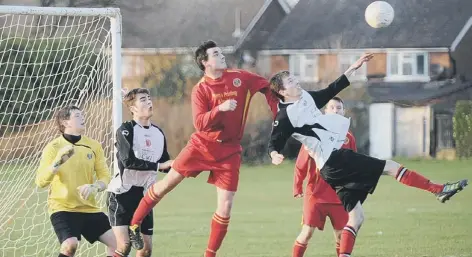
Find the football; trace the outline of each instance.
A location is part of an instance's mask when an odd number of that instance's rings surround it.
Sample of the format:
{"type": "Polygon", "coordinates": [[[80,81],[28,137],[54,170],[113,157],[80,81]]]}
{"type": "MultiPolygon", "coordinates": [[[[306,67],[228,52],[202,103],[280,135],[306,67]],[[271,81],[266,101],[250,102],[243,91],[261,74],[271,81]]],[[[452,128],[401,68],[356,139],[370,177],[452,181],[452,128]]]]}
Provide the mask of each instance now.
{"type": "Polygon", "coordinates": [[[392,6],[388,3],[384,1],[375,1],[368,5],[365,11],[365,19],[369,26],[376,28],[381,28],[388,27],[392,22],[394,18],[394,10],[392,6]]]}

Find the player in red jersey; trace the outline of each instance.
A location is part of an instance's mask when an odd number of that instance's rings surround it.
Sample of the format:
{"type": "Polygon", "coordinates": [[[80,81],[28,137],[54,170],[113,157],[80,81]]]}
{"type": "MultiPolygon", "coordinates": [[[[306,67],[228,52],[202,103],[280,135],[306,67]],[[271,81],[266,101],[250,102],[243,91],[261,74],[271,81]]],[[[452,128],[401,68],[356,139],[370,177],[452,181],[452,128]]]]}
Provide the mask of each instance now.
{"type": "MultiPolygon", "coordinates": [[[[340,241],[342,231],[348,220],[348,214],[345,210],[335,191],[321,178],[317,169],[314,159],[310,157],[308,151],[302,146],[296,161],[293,193],[295,197],[299,198],[304,197],[302,229],[294,244],[293,249],[292,257],[302,257],[313,234],[316,228],[322,231],[324,228],[326,217],[329,217],[334,230],[337,256],[339,255],[340,241]],[[305,194],[303,194],[303,181],[308,178],[305,194]]],[[[342,99],[338,97],[333,97],[327,104],[325,110],[325,114],[335,114],[344,115],[344,104],[342,99]]],[[[349,149],[357,151],[355,139],[352,133],[348,132],[342,148],[349,149]]]]}
{"type": "Polygon", "coordinates": [[[141,201],[134,215],[129,230],[131,242],[134,248],[139,249],[143,246],[139,228],[144,218],[161,199],[187,177],[196,177],[203,171],[210,171],[208,183],[216,185],[217,190],[217,209],[212,218],[210,235],[207,248],[205,252],[205,257],[214,257],[219,249],[226,234],[229,223],[233,199],[238,186],[242,147],[240,141],[243,135],[246,120],[251,99],[258,91],[264,94],[274,115],[277,109],[278,99],[273,96],[269,88],[269,83],[265,78],[243,70],[228,70],[221,49],[212,41],[208,41],[199,46],[195,53],[196,62],[204,73],[203,79],[192,89],[192,107],[193,121],[196,132],[192,134],[186,146],[175,159],[169,173],[161,180],[156,182],[141,201]]]}

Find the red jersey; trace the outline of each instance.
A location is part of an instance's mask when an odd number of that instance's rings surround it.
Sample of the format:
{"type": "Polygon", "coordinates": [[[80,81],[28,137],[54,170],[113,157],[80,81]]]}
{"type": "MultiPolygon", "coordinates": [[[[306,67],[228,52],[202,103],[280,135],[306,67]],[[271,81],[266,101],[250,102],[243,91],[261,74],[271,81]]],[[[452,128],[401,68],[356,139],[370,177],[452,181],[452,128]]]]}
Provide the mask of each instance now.
{"type": "MultiPolygon", "coordinates": [[[[242,70],[233,70],[229,69],[224,71],[220,78],[214,79],[204,76],[193,89],[191,94],[193,122],[196,132],[192,135],[192,139],[202,142],[207,141],[231,144],[240,147],[240,141],[243,135],[251,99],[258,91],[264,94],[274,117],[277,112],[278,99],[271,93],[267,79],[258,75],[242,70]],[[229,99],[233,99],[237,101],[237,106],[234,111],[220,112],[217,106],[229,99]]],[[[226,151],[225,155],[229,154],[226,151]]]]}
{"type": "MultiPolygon", "coordinates": [[[[294,186],[293,191],[294,195],[303,194],[303,182],[306,177],[308,177],[308,180],[305,194],[312,194],[316,198],[318,203],[335,203],[339,204],[341,203],[334,190],[322,179],[320,175],[317,171],[316,164],[313,158],[308,155],[308,151],[302,146],[298,155],[295,167],[294,186]]],[[[351,132],[348,132],[344,143],[342,148],[346,149],[350,149],[357,152],[355,138],[351,132]]]]}

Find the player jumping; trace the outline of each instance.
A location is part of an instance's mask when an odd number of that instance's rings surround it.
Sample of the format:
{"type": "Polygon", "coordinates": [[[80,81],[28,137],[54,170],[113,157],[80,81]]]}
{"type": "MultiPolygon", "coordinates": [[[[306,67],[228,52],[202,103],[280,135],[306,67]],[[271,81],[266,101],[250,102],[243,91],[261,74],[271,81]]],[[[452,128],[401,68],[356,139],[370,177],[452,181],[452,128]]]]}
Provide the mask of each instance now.
{"type": "Polygon", "coordinates": [[[204,73],[203,77],[193,89],[191,97],[192,105],[193,122],[196,132],[192,134],[186,146],[176,158],[169,173],[152,187],[141,201],[133,217],[130,228],[130,238],[134,248],[139,249],[143,246],[140,234],[140,229],[143,219],[162,198],[186,178],[198,176],[202,171],[211,171],[207,182],[215,185],[217,189],[217,208],[212,218],[209,240],[205,253],[205,257],[214,257],[221,245],[228,228],[233,200],[238,186],[242,147],[240,145],[251,99],[258,91],[265,95],[271,109],[275,110],[278,100],[271,94],[268,81],[262,77],[242,70],[228,70],[222,50],[212,41],[207,41],[197,48],[195,58],[198,65],[204,73]]]}
{"type": "MultiPolygon", "coordinates": [[[[127,257],[131,249],[130,240],[128,234],[128,227],[131,223],[132,216],[138,205],[145,193],[157,179],[157,171],[168,172],[172,161],[168,154],[165,135],[161,129],[150,122],[153,114],[153,108],[151,98],[148,90],[144,88],[135,88],[125,94],[123,101],[133,115],[133,120],[125,122],[116,130],[116,142],[118,169],[108,187],[109,194],[108,203],[108,207],[110,222],[117,239],[117,249],[112,257],[127,257]]],[[[152,252],[153,216],[151,212],[143,218],[142,230],[143,246],[140,250],[136,252],[136,256],[143,257],[150,257],[152,252]]]]}
{"type": "MultiPolygon", "coordinates": [[[[348,214],[344,209],[334,190],[320,177],[314,160],[309,155],[307,148],[302,146],[296,161],[293,193],[296,198],[304,197],[302,229],[294,244],[292,257],[302,257],[306,249],[315,229],[323,230],[326,221],[326,217],[329,217],[334,230],[334,234],[336,243],[336,251],[338,256],[339,253],[341,233],[348,220],[348,214]],[[303,180],[308,177],[305,194],[303,194],[303,180]]],[[[335,97],[327,103],[325,110],[325,114],[335,114],[344,115],[344,104],[342,98],[335,97]]],[[[355,139],[352,133],[348,132],[342,148],[357,151],[355,139]]]]}
{"type": "Polygon", "coordinates": [[[110,175],[102,147],[100,143],[83,135],[85,120],[80,109],[75,106],[67,106],[58,111],[55,118],[58,128],[62,135],[54,139],[44,148],[35,182],[41,188],[49,186],[48,204],[51,223],[61,245],[59,257],[73,257],[75,253],[82,236],[91,243],[99,240],[107,246],[108,256],[112,256],[116,246],[116,240],[106,215],[100,209],[95,196],[97,192],[105,190],[107,184],[110,180],[110,175]]]}
{"type": "Polygon", "coordinates": [[[372,58],[372,54],[365,54],[334,82],[323,90],[307,92],[301,89],[297,80],[286,71],[279,72],[271,78],[271,91],[284,102],[279,104],[279,111],[274,122],[269,145],[269,151],[273,164],[278,165],[283,162],[284,157],[280,152],[291,135],[308,148],[320,171],[320,175],[331,187],[335,189],[344,207],[349,213],[349,221],[342,231],[339,257],[349,257],[352,252],[356,236],[364,220],[362,205],[369,193],[373,193],[381,175],[390,175],[403,184],[425,190],[435,194],[440,202],[445,202],[468,185],[468,180],[461,180],[455,183],[437,184],[432,182],[415,171],[406,168],[393,160],[383,160],[357,153],[351,150],[341,149],[349,127],[350,120],[340,115],[334,114],[323,115],[319,110],[331,99],[350,84],[347,77],[372,58]]]}

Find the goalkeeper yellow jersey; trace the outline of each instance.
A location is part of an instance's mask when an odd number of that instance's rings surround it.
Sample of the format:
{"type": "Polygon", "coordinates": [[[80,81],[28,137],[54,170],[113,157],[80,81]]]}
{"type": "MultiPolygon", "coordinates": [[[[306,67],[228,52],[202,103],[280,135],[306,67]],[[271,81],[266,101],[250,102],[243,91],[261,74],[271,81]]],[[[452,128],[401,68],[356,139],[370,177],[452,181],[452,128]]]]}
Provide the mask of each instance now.
{"type": "Polygon", "coordinates": [[[48,206],[50,214],[60,211],[91,213],[100,212],[100,208],[93,194],[87,200],[83,200],[79,194],[78,187],[85,184],[92,184],[97,181],[101,181],[108,185],[111,176],[105,158],[103,149],[100,143],[85,136],[81,136],[79,141],[73,144],[64,138],[64,136],[60,136],[52,141],[44,148],[35,181],[38,186],[42,188],[49,186],[48,206]],[[73,145],[74,149],[74,153],[70,159],[60,166],[56,174],[52,174],[52,166],[59,150],[68,145],[73,145]]]}

